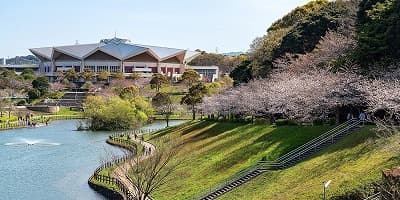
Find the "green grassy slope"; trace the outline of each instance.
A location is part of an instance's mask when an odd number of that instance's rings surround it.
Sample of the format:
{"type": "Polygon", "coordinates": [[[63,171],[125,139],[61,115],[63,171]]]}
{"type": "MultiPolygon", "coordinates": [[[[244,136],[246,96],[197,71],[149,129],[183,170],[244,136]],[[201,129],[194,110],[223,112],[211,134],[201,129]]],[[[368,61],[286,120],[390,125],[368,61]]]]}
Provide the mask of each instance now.
{"type": "Polygon", "coordinates": [[[285,170],[267,173],[265,173],[253,180],[219,198],[228,200],[237,199],[280,199],[284,200],[289,199],[321,199],[322,187],[322,182],[329,180],[333,180],[328,189],[328,197],[340,195],[372,182],[380,180],[381,172],[382,169],[389,168],[400,164],[398,153],[391,148],[399,149],[398,137],[388,139],[376,138],[370,127],[365,127],[356,132],[305,161],[285,170]]]}
{"type": "Polygon", "coordinates": [[[331,127],[325,126],[304,127],[292,126],[274,127],[274,126],[242,124],[236,123],[227,123],[204,121],[193,121],[180,126],[160,131],[150,136],[150,141],[162,137],[166,137],[181,141],[185,144],[178,158],[186,160],[173,175],[174,179],[158,191],[151,195],[156,199],[186,199],[202,191],[207,190],[213,185],[223,180],[242,169],[249,166],[258,161],[264,156],[268,159],[272,160],[276,158],[315,137],[331,127]]]}

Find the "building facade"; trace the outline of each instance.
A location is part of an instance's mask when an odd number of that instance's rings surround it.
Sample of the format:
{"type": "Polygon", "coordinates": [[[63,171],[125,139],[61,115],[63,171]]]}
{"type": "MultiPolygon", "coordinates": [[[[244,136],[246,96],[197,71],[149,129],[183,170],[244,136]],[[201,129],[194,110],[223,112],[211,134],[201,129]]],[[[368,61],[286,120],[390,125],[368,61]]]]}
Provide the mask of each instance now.
{"type": "Polygon", "coordinates": [[[40,59],[39,71],[49,77],[54,79],[58,73],[72,69],[78,72],[82,72],[87,68],[91,69],[96,73],[105,70],[111,73],[122,72],[126,77],[133,73],[137,73],[144,77],[150,77],[155,73],[160,73],[165,74],[171,77],[177,77],[182,74],[190,61],[199,55],[199,52],[190,51],[181,49],[154,46],[137,44],[132,44],[129,40],[116,38],[104,39],[98,43],[92,44],[81,44],[66,46],[35,48],[29,50],[40,59]]]}

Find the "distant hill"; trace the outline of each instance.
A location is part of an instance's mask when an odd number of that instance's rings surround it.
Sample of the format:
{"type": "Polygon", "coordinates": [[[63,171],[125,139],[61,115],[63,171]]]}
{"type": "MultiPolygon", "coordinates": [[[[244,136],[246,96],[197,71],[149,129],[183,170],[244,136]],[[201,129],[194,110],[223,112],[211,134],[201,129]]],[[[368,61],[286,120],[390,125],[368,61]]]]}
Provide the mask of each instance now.
{"type": "Polygon", "coordinates": [[[17,56],[13,58],[6,59],[6,63],[12,65],[16,65],[33,64],[37,64],[41,61],[35,56],[31,55],[26,55],[28,56],[17,56]]]}
{"type": "Polygon", "coordinates": [[[227,56],[237,56],[245,53],[241,51],[238,52],[232,52],[226,53],[222,53],[222,55],[227,56]]]}

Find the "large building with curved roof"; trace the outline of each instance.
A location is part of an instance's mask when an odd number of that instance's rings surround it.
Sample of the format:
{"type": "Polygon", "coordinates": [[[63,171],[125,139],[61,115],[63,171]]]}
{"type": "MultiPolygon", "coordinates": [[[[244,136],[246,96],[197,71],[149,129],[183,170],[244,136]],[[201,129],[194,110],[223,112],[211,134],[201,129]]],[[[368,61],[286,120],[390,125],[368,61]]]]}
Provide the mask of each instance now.
{"type": "Polygon", "coordinates": [[[66,46],[35,48],[29,50],[41,60],[39,71],[50,77],[54,77],[57,72],[73,69],[78,72],[83,72],[85,68],[90,68],[96,73],[105,70],[111,73],[122,72],[127,76],[133,73],[139,73],[144,77],[148,77],[155,73],[162,73],[171,76],[182,74],[188,62],[198,56],[199,52],[185,50],[183,49],[170,48],[137,44],[132,44],[129,40],[117,38],[103,39],[99,43],[91,44],[81,44],[66,46]]]}

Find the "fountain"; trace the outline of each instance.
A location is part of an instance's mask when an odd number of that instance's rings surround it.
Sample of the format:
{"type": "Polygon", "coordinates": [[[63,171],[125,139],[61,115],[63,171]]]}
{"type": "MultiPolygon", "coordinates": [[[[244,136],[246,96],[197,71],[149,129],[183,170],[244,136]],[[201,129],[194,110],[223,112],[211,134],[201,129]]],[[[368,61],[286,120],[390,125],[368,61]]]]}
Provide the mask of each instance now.
{"type": "Polygon", "coordinates": [[[45,146],[43,147],[52,146],[56,146],[61,145],[61,143],[49,142],[45,141],[47,140],[37,139],[35,140],[23,138],[24,139],[21,139],[17,142],[12,142],[6,143],[3,145],[8,146],[45,146]]]}

